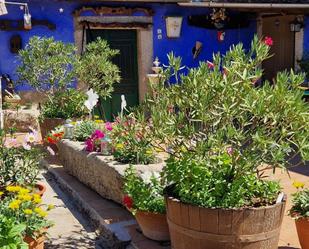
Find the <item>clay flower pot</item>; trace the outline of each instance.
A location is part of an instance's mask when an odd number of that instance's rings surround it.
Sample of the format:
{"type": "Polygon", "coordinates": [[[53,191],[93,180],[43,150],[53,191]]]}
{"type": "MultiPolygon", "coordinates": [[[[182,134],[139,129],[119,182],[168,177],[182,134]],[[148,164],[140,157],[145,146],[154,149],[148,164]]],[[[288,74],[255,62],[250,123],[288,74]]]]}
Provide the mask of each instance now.
{"type": "Polygon", "coordinates": [[[302,218],[295,220],[297,231],[299,239],[301,246],[302,249],[309,249],[309,218],[302,218]]]}
{"type": "Polygon", "coordinates": [[[29,237],[25,237],[24,240],[29,246],[29,249],[44,249],[44,246],[45,238],[46,237],[42,236],[36,239],[31,238],[29,237]]]}
{"type": "Polygon", "coordinates": [[[166,241],[170,240],[170,238],[168,226],[166,219],[166,215],[164,214],[145,212],[141,211],[137,211],[135,217],[144,235],[145,236],[150,239],[158,241],[166,241]]]}
{"type": "Polygon", "coordinates": [[[36,183],[35,186],[35,193],[41,196],[42,197],[46,191],[47,188],[46,187],[43,183],[36,183]]]}

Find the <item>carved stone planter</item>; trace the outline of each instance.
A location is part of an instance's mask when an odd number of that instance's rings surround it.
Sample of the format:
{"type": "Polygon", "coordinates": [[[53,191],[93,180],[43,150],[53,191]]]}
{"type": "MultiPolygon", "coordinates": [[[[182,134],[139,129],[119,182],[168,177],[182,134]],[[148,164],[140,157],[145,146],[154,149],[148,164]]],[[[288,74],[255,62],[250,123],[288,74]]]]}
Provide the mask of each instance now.
{"type": "MultiPolygon", "coordinates": [[[[59,151],[58,153],[66,171],[71,175],[75,177],[83,183],[91,188],[103,197],[114,201],[121,204],[123,199],[123,182],[125,170],[129,167],[129,164],[124,164],[114,161],[112,156],[103,156],[98,153],[89,153],[84,150],[84,143],[72,141],[64,139],[57,144],[59,151]]],[[[153,172],[160,172],[165,164],[163,163],[157,163],[159,164],[141,165],[134,165],[139,173],[143,173],[148,171],[153,172]]]]}

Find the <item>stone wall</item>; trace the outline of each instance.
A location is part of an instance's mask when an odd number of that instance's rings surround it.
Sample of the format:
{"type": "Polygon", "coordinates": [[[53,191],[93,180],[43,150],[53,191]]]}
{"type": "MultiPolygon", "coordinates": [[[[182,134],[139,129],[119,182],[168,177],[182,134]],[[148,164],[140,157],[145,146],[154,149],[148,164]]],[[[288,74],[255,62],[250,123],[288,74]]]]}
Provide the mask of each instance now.
{"type": "MultiPolygon", "coordinates": [[[[67,140],[62,140],[58,145],[59,151],[59,155],[65,169],[70,175],[74,176],[86,185],[94,190],[103,197],[114,201],[121,204],[123,199],[123,188],[124,172],[129,166],[128,164],[124,164],[114,161],[112,156],[103,156],[98,153],[89,153],[84,150],[84,143],[67,140]]],[[[139,173],[152,172],[160,172],[164,166],[163,161],[162,163],[146,165],[135,165],[135,167],[139,173]]]]}

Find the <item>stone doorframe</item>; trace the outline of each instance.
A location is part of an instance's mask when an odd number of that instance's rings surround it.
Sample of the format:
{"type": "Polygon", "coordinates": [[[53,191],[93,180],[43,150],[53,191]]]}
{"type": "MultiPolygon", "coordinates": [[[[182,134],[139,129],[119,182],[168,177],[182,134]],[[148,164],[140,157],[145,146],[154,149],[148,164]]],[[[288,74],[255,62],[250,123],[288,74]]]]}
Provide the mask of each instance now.
{"type": "MultiPolygon", "coordinates": [[[[299,69],[298,62],[298,61],[302,59],[303,55],[304,43],[304,27],[300,32],[296,32],[295,35],[295,54],[294,63],[295,67],[294,70],[299,69]]],[[[260,13],[257,18],[257,31],[258,37],[262,38],[263,35],[262,18],[263,13],[260,13]]],[[[304,16],[302,15],[295,15],[296,18],[300,20],[304,20],[304,16]]]]}
{"type": "MultiPolygon", "coordinates": [[[[82,48],[85,48],[86,39],[82,36],[87,34],[83,31],[83,27],[80,23],[84,21],[89,22],[90,29],[133,29],[137,31],[138,70],[138,75],[139,101],[142,102],[147,92],[148,79],[147,76],[152,66],[153,60],[153,30],[152,26],[153,22],[153,18],[148,16],[87,16],[74,17],[74,33],[75,43],[77,47],[79,53],[81,53],[82,48]],[[92,23],[110,24],[117,23],[117,27],[95,27],[98,25],[92,25],[92,23]],[[150,24],[148,28],[138,27],[130,27],[133,23],[144,24],[150,24]]],[[[79,83],[78,87],[81,88],[82,87],[79,83]]]]}

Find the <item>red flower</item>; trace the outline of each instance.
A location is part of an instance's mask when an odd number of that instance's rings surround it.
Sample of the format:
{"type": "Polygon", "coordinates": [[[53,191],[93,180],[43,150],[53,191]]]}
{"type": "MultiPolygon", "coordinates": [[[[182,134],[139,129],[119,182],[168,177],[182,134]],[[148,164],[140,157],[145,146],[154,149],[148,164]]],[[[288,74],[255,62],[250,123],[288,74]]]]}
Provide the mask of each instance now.
{"type": "Polygon", "coordinates": [[[48,137],[47,136],[47,141],[51,144],[56,144],[56,140],[52,139],[54,138],[48,137]]]}
{"type": "Polygon", "coordinates": [[[58,138],[62,138],[63,137],[63,133],[57,133],[53,135],[54,137],[58,138]]]}
{"type": "Polygon", "coordinates": [[[274,43],[272,38],[267,36],[266,36],[264,40],[264,43],[268,46],[273,46],[273,42],[274,43]]]}
{"type": "Polygon", "coordinates": [[[129,209],[131,209],[133,206],[133,200],[130,196],[126,195],[125,195],[123,199],[123,202],[125,206],[129,209]]]}

